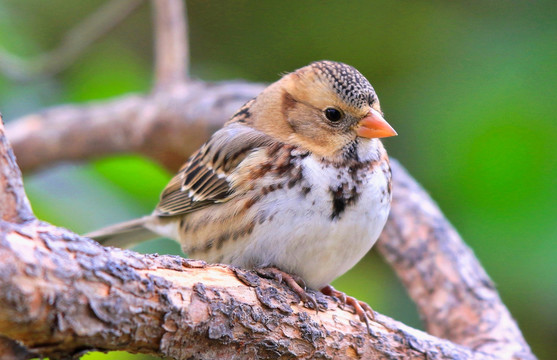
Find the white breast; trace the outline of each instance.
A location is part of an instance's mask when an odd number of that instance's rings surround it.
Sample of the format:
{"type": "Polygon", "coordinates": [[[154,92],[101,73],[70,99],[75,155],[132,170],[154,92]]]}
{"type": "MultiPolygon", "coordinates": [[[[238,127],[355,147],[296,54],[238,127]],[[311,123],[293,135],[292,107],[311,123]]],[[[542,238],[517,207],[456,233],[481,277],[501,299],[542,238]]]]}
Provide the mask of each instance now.
{"type": "MultiPolygon", "coordinates": [[[[274,266],[284,271],[301,276],[309,287],[318,290],[350,269],[368,252],[377,239],[386,221],[390,207],[389,176],[388,163],[380,163],[384,150],[379,142],[374,140],[362,144],[358,149],[358,157],[369,162],[352,168],[325,162],[311,155],[288,153],[291,173],[271,170],[253,184],[246,184],[247,193],[221,204],[217,204],[189,214],[184,219],[188,231],[179,228],[179,221],[169,222],[165,225],[156,219],[152,231],[180,240],[185,252],[191,251],[192,256],[212,262],[220,262],[247,268],[274,266]],[[246,211],[246,201],[255,195],[257,199],[246,211]],[[344,203],[338,200],[340,194],[344,194],[344,203]],[[298,179],[292,184],[292,178],[298,179]]],[[[254,156],[244,162],[254,161],[254,172],[259,168],[258,158],[254,156]]],[[[253,169],[246,165],[243,169],[253,169]]]]}
{"type": "Polygon", "coordinates": [[[287,187],[267,194],[258,209],[261,214],[265,214],[265,221],[255,227],[250,239],[248,247],[239,251],[231,257],[231,262],[237,265],[246,267],[263,266],[276,266],[285,271],[301,276],[311,288],[319,289],[350,269],[368,252],[377,239],[386,221],[390,206],[390,194],[388,194],[388,180],[386,175],[378,165],[371,170],[357,175],[361,181],[356,191],[356,199],[335,217],[332,192],[338,185],[355,186],[353,175],[346,169],[338,169],[331,165],[326,165],[309,156],[301,160],[304,183],[310,190],[305,194],[301,186],[287,187]]]}

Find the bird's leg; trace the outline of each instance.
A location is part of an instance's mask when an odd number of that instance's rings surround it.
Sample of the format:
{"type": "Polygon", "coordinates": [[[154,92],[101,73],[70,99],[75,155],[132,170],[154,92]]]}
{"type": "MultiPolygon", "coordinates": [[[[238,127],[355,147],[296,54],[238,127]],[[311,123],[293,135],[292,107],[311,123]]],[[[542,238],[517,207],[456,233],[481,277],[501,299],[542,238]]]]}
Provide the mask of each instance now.
{"type": "Polygon", "coordinates": [[[365,323],[369,334],[372,334],[369,322],[370,319],[375,321],[375,317],[373,309],[366,303],[358,300],[353,297],[349,296],[342,292],[337,290],[333,287],[331,285],[327,285],[321,289],[321,292],[326,295],[334,297],[340,300],[341,305],[350,305],[354,308],[355,312],[360,318],[361,321],[365,323]]]}
{"type": "Polygon", "coordinates": [[[256,270],[260,275],[273,278],[280,283],[284,283],[285,284],[300,297],[301,301],[305,303],[311,303],[318,313],[319,307],[315,297],[315,295],[307,292],[306,284],[302,278],[296,275],[289,274],[277,268],[271,267],[266,268],[262,268],[256,270]]]}

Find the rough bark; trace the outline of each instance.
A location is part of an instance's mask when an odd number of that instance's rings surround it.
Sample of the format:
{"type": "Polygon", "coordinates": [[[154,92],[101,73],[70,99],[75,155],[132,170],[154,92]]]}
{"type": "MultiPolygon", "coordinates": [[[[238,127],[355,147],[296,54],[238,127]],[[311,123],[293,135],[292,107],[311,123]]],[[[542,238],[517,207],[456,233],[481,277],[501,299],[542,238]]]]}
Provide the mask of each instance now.
{"type": "Polygon", "coordinates": [[[0,113],[0,206],[0,218],[10,222],[20,223],[34,218],[30,205],[24,193],[21,173],[17,165],[13,151],[4,133],[4,129],[2,116],[0,113]]]}
{"type": "Polygon", "coordinates": [[[423,189],[405,170],[398,162],[393,162],[393,202],[389,219],[377,245],[379,251],[395,271],[416,304],[427,331],[432,334],[476,350],[480,350],[506,359],[527,358],[532,355],[517,325],[498,295],[494,285],[471,250],[444,216],[436,204],[423,189]]]}
{"type": "Polygon", "coordinates": [[[141,255],[131,251],[102,247],[93,241],[39,222],[24,226],[1,222],[0,227],[0,261],[2,265],[0,288],[0,334],[17,340],[36,353],[55,358],[61,358],[91,350],[126,350],[180,359],[270,358],[330,358],[341,359],[402,357],[412,359],[491,359],[495,358],[453,344],[407,327],[387,317],[378,315],[378,322],[372,322],[372,336],[367,335],[365,327],[351,311],[343,310],[330,298],[319,296],[317,301],[328,310],[317,313],[298,304],[298,298],[285,287],[250,272],[221,265],[207,265],[203,262],[172,256],[141,255]]]}
{"type": "MultiPolygon", "coordinates": [[[[431,199],[397,162],[393,160],[394,198],[391,216],[378,245],[380,251],[402,280],[418,307],[430,336],[379,314],[370,335],[349,308],[343,310],[330,298],[320,295],[317,300],[328,309],[317,313],[298,304],[296,296],[283,286],[244,270],[169,256],[141,255],[130,251],[108,248],[73,233],[35,220],[22,187],[21,177],[8,143],[0,127],[0,194],[1,198],[0,243],[0,350],[4,357],[22,359],[35,355],[64,358],[94,349],[139,352],[180,359],[247,358],[297,358],[535,359],[518,328],[477,260],[431,199]]],[[[60,106],[27,116],[10,124],[8,131],[23,171],[29,171],[67,160],[85,160],[114,153],[137,152],[150,157],[173,170],[241,105],[260,91],[263,85],[238,82],[211,84],[187,79],[187,24],[181,12],[181,0],[154,0],[156,39],[156,79],[153,93],[145,96],[129,95],[109,101],[80,106],[60,106]]]]}

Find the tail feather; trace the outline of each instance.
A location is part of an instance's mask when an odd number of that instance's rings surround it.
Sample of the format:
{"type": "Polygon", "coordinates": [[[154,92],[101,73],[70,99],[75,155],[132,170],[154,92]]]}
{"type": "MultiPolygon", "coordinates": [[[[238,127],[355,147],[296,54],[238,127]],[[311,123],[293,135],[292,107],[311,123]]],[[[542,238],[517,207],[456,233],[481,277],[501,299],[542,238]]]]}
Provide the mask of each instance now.
{"type": "Polygon", "coordinates": [[[132,220],[109,226],[83,235],[83,236],[91,238],[106,246],[113,246],[123,248],[127,248],[147,240],[159,237],[157,234],[147,229],[145,226],[146,221],[151,217],[149,215],[144,217],[132,220]]]}

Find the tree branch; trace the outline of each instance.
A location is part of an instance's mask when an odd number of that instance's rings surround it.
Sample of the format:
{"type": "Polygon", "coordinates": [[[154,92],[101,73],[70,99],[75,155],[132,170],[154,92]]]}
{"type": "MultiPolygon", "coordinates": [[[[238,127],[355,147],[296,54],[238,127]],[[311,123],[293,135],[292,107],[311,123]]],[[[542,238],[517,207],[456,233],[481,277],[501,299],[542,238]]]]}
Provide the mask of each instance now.
{"type": "Polygon", "coordinates": [[[50,166],[60,161],[68,161],[85,160],[115,153],[137,152],[154,159],[174,172],[194,150],[195,150],[240,107],[263,89],[263,85],[238,82],[226,82],[215,84],[199,82],[189,82],[187,87],[176,88],[158,91],[148,96],[128,95],[113,100],[93,103],[79,106],[73,105],[58,106],[29,115],[8,124],[7,131],[14,147],[21,169],[26,172],[50,166]]]}
{"type": "Polygon", "coordinates": [[[506,359],[527,358],[532,355],[516,323],[502,302],[493,284],[472,252],[429,196],[398,162],[392,160],[393,178],[393,201],[389,220],[376,246],[402,281],[417,306],[428,332],[456,343],[506,359]]]}
{"type": "Polygon", "coordinates": [[[16,160],[10,145],[4,133],[4,126],[2,116],[0,113],[0,205],[0,218],[6,221],[16,223],[20,223],[35,219],[24,191],[23,184],[20,171],[16,163],[16,160]]]}
{"type": "Polygon", "coordinates": [[[373,336],[367,335],[367,330],[353,313],[342,309],[330,298],[319,296],[318,301],[329,309],[318,314],[297,304],[298,298],[283,285],[258,277],[255,273],[222,265],[207,265],[203,262],[172,256],[141,255],[131,251],[103,247],[93,241],[39,222],[23,226],[0,222],[0,262],[4,264],[0,281],[0,333],[23,344],[37,355],[59,358],[67,357],[90,350],[124,350],[180,359],[198,358],[211,359],[295,357],[306,359],[319,357],[341,359],[401,357],[412,359],[496,359],[491,356],[467,349],[407,327],[385,316],[377,316],[381,323],[371,322],[373,336]]]}
{"type": "MultiPolygon", "coordinates": [[[[39,356],[65,357],[94,349],[139,352],[180,359],[195,358],[328,358],[493,359],[499,358],[528,359],[535,358],[481,266],[430,198],[397,162],[393,160],[394,198],[391,215],[378,246],[417,304],[429,332],[452,342],[410,328],[379,314],[369,336],[357,317],[347,310],[342,310],[329,298],[321,295],[317,300],[329,309],[317,314],[298,305],[297,299],[287,288],[247,271],[168,256],[142,255],[129,251],[107,248],[70,232],[35,220],[22,187],[21,177],[8,142],[0,128],[0,195],[2,219],[0,223],[0,337],[0,349],[11,349],[14,358],[24,358],[32,352],[39,356]],[[8,339],[16,340],[24,345],[24,350],[8,339]]],[[[157,160],[172,170],[177,169],[188,156],[243,103],[260,92],[263,85],[234,82],[214,84],[186,81],[187,63],[186,24],[179,0],[154,0],[156,19],[156,91],[147,96],[130,95],[109,101],[80,106],[60,106],[14,121],[8,130],[21,166],[26,172],[64,160],[83,160],[118,152],[138,152],[157,160]]]]}
{"type": "Polygon", "coordinates": [[[155,69],[156,89],[167,88],[173,85],[183,85],[187,77],[189,65],[189,51],[187,31],[188,31],[185,1],[181,0],[153,0],[155,19],[154,23],[155,31],[155,69]]]}
{"type": "Polygon", "coordinates": [[[62,71],[72,64],[89,46],[101,38],[109,32],[139,6],[143,0],[115,0],[109,1],[67,33],[57,48],[29,59],[23,59],[4,50],[0,49],[0,68],[4,74],[17,81],[30,81],[39,77],[52,76],[62,71]]]}

